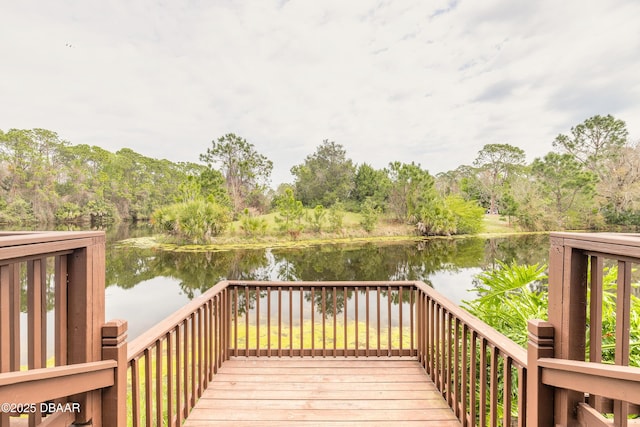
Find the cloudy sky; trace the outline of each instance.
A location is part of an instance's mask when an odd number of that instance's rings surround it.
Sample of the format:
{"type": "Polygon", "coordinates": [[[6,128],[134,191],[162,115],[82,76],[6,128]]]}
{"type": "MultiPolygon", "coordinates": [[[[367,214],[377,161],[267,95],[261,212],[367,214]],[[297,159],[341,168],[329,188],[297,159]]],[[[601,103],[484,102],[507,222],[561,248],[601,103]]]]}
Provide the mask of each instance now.
{"type": "Polygon", "coordinates": [[[0,0],[0,129],[38,127],[53,130],[70,143],[97,145],[114,152],[126,146],[144,155],[178,161],[197,161],[213,140],[231,131],[245,138],[274,162],[273,183],[292,181],[288,169],[304,160],[325,138],[342,144],[353,161],[383,167],[393,160],[419,162],[433,174],[471,163],[486,143],[508,143],[524,149],[530,161],[549,152],[554,137],[595,114],[611,114],[626,122],[632,139],[640,140],[640,0],[390,0],[335,0],[323,1],[273,0],[221,1],[103,0],[18,1],[0,0]]]}

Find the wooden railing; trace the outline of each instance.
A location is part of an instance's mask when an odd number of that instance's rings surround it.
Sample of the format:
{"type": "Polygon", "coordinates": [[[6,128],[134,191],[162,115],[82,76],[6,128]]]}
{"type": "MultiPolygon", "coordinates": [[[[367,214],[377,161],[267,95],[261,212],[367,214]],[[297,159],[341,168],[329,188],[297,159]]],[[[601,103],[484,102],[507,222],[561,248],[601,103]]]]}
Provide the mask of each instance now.
{"type": "Polygon", "coordinates": [[[0,403],[8,404],[0,414],[0,427],[9,427],[19,412],[28,413],[29,425],[63,425],[89,423],[93,425],[181,425],[217,371],[229,357],[409,357],[418,359],[464,426],[627,425],[629,416],[640,412],[640,369],[628,366],[632,352],[637,352],[640,342],[631,342],[632,307],[636,264],[640,264],[640,237],[628,235],[554,233],[551,237],[549,277],[549,321],[531,320],[528,352],[462,310],[423,282],[221,282],[127,345],[125,321],[104,322],[104,233],[0,233],[0,403]],[[614,344],[604,345],[604,301],[615,304],[614,344]],[[21,343],[21,305],[26,313],[27,342],[21,343]],[[47,327],[47,311],[54,310],[53,327],[47,327]],[[606,351],[612,351],[613,358],[604,364],[606,351]],[[25,362],[20,356],[26,345],[25,362]],[[68,404],[67,411],[55,409],[68,404]]]}
{"type": "Polygon", "coordinates": [[[631,346],[640,346],[640,342],[631,343],[631,303],[634,293],[631,283],[637,283],[634,273],[640,261],[640,235],[608,234],[552,233],[549,272],[549,322],[531,321],[529,325],[530,339],[528,352],[529,366],[530,425],[606,425],[627,426],[629,415],[640,414],[640,368],[629,367],[631,346]],[[605,341],[603,311],[609,304],[614,306],[614,314],[615,330],[609,332],[614,338],[613,357],[604,364],[605,341]],[[608,418],[602,414],[611,414],[608,418]]]}
{"type": "Polygon", "coordinates": [[[115,358],[122,347],[126,333],[126,323],[104,324],[105,235],[100,232],[67,233],[63,232],[0,232],[0,401],[3,405],[0,412],[0,427],[10,427],[15,416],[28,416],[28,425],[65,425],[91,422],[95,425],[102,425],[103,413],[108,414],[105,419],[123,419],[123,412],[113,405],[119,387],[124,387],[124,381],[115,358]],[[48,328],[47,312],[54,310],[53,326],[48,328]],[[20,325],[21,309],[26,311],[26,325],[20,325]],[[21,343],[21,329],[26,327],[26,343],[21,343]],[[26,361],[20,356],[26,346],[26,361]]]}
{"type": "Polygon", "coordinates": [[[415,287],[413,282],[231,282],[229,288],[231,299],[231,326],[230,354],[237,356],[304,356],[321,357],[416,356],[414,307],[415,303],[415,287]]]}
{"type": "Polygon", "coordinates": [[[128,379],[130,386],[128,401],[128,419],[133,426],[160,426],[165,425],[180,426],[221,365],[229,356],[229,330],[230,312],[228,282],[221,282],[131,342],[128,348],[128,379]]]}
{"type": "Polygon", "coordinates": [[[187,416],[222,363],[230,357],[411,357],[419,360],[464,425],[513,425],[525,425],[526,379],[526,351],[453,304],[423,282],[221,282],[129,345],[130,417],[133,425],[179,425],[187,416]]]}
{"type": "Polygon", "coordinates": [[[421,282],[416,282],[417,298],[418,359],[459,419],[463,426],[497,426],[526,425],[526,407],[527,355],[524,349],[448,300],[432,288],[421,282]]]}

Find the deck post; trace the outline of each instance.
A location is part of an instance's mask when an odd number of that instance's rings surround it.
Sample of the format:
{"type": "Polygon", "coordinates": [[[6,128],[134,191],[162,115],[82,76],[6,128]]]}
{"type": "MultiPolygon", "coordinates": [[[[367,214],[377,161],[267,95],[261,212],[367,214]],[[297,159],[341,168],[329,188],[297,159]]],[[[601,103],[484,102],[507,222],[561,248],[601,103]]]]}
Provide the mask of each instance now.
{"type": "Polygon", "coordinates": [[[126,320],[113,320],[102,326],[102,356],[103,360],[114,360],[118,363],[114,375],[114,384],[113,386],[103,390],[102,400],[103,426],[122,426],[126,425],[126,402],[127,380],[127,337],[128,325],[126,320]]]}
{"type": "Polygon", "coordinates": [[[543,358],[549,358],[554,356],[554,328],[552,323],[536,319],[528,321],[529,341],[528,339],[527,358],[527,425],[536,426],[550,426],[554,425],[554,389],[542,383],[541,371],[538,365],[538,359],[543,358]]]}
{"type": "MultiPolygon", "coordinates": [[[[553,325],[555,334],[554,341],[554,357],[560,359],[585,361],[586,333],[587,286],[588,255],[582,251],[573,247],[564,237],[552,235],[550,239],[549,270],[549,322],[553,325]]],[[[557,390],[554,398],[555,402],[554,421],[556,425],[569,426],[577,425],[576,410],[578,404],[584,400],[584,396],[577,392],[566,390],[557,390]]]]}
{"type": "MultiPolygon", "coordinates": [[[[67,303],[67,364],[102,361],[102,328],[104,324],[105,308],[104,298],[105,294],[105,236],[101,235],[92,238],[92,244],[76,250],[67,257],[67,280],[68,286],[67,303]]],[[[102,417],[101,410],[101,391],[97,390],[76,396],[72,396],[71,400],[80,404],[80,413],[76,415],[76,424],[82,424],[93,423],[93,426],[100,426],[102,417]]]]}

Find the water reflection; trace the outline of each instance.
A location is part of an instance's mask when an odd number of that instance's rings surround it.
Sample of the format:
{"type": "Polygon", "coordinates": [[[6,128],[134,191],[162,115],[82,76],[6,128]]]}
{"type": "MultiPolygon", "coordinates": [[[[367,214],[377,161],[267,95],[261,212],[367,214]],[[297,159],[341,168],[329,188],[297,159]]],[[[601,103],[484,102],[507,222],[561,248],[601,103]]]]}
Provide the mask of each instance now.
{"type": "MultiPolygon", "coordinates": [[[[526,263],[547,263],[549,243],[547,235],[528,235],[491,239],[472,238],[464,239],[437,239],[411,244],[326,245],[299,249],[245,250],[198,253],[177,253],[110,246],[107,251],[107,318],[125,318],[130,321],[130,338],[172,313],[179,306],[210,288],[221,280],[362,281],[421,280],[432,286],[455,302],[471,297],[467,292],[473,285],[473,276],[483,270],[494,267],[496,261],[526,263]]],[[[344,306],[344,295],[336,299],[336,310],[340,313],[344,306]]],[[[333,311],[333,300],[327,308],[333,311]]]]}

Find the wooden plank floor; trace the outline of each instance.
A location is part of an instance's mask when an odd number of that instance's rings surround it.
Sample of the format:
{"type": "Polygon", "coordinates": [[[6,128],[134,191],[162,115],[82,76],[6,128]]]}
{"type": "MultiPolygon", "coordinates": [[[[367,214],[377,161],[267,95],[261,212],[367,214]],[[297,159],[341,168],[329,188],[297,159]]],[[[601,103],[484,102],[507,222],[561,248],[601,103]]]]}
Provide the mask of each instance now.
{"type": "Polygon", "coordinates": [[[225,362],[185,422],[184,427],[203,426],[359,426],[363,425],[388,426],[460,426],[453,413],[417,361],[404,359],[269,358],[238,358],[225,362]]]}

